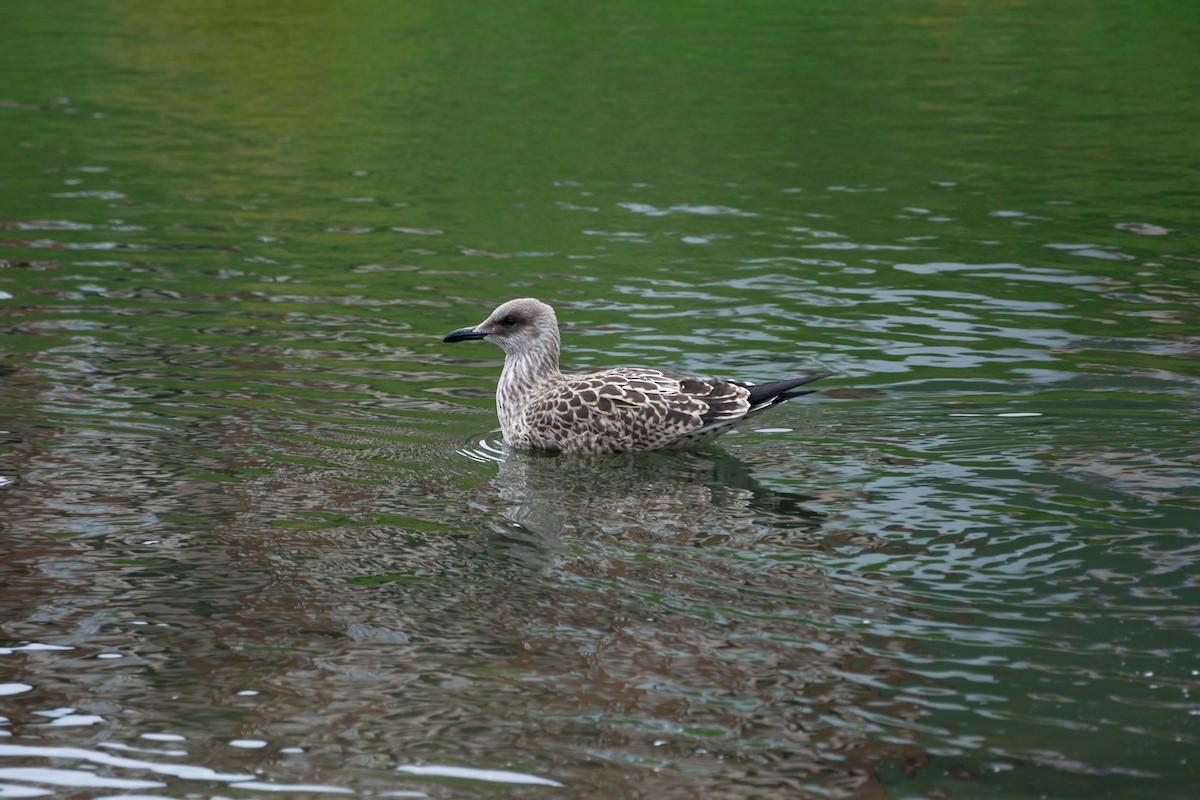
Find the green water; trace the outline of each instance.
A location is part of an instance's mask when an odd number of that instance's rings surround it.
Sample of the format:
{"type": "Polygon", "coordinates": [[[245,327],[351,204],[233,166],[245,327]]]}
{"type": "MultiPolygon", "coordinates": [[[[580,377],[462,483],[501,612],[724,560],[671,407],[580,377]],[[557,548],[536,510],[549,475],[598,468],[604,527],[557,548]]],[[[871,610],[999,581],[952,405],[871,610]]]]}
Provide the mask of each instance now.
{"type": "Polygon", "coordinates": [[[337,796],[637,798],[1186,798],[1194,795],[1200,728],[1200,408],[1200,147],[1200,6],[1183,2],[511,3],[19,2],[0,16],[0,796],[337,796]],[[528,294],[556,304],[570,367],[643,364],[754,381],[829,369],[822,392],[776,409],[705,453],[539,459],[501,447],[492,404],[501,353],[485,344],[442,345],[446,331],[479,322],[498,301],[528,294]]]}

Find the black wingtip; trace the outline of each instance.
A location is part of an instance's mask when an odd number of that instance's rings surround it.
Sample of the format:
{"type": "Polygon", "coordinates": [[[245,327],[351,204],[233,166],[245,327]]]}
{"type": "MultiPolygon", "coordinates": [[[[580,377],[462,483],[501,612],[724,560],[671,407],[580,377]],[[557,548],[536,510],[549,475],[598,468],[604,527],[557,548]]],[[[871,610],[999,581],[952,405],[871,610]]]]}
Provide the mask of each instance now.
{"type": "Polygon", "coordinates": [[[816,390],[791,391],[799,387],[831,376],[835,373],[817,373],[794,379],[767,382],[750,386],[748,400],[752,407],[765,403],[777,403],[812,393],[816,390]]]}

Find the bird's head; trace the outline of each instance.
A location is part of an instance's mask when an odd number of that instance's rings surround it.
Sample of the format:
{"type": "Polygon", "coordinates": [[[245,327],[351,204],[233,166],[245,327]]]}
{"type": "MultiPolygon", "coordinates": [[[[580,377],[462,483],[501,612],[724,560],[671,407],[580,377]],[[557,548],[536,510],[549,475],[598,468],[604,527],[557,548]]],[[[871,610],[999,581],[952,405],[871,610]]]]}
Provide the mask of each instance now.
{"type": "Polygon", "coordinates": [[[517,355],[549,349],[557,353],[559,337],[556,315],[552,307],[534,298],[518,298],[498,306],[485,321],[475,326],[453,330],[442,339],[448,343],[480,339],[486,340],[499,346],[508,354],[517,355]]]}

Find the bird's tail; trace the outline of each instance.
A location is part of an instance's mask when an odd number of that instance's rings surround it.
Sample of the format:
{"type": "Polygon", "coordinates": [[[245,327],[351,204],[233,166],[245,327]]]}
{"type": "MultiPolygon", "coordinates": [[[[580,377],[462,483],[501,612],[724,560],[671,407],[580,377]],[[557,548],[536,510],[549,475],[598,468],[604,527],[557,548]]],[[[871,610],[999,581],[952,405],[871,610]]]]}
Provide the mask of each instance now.
{"type": "Polygon", "coordinates": [[[748,400],[752,407],[767,404],[772,405],[811,393],[816,390],[792,391],[798,387],[830,376],[834,373],[818,373],[794,379],[767,382],[748,386],[749,394],[748,400]]]}

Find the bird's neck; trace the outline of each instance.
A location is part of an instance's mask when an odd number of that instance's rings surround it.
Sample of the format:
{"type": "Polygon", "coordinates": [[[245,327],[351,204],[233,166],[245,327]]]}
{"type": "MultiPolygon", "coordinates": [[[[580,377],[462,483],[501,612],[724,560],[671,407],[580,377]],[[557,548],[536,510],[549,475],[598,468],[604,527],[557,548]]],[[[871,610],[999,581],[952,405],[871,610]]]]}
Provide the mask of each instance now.
{"type": "Polygon", "coordinates": [[[508,430],[521,416],[531,400],[535,399],[545,387],[561,379],[562,375],[559,366],[559,350],[557,336],[546,343],[550,346],[528,350],[517,353],[507,353],[497,390],[497,412],[503,429],[508,430]]]}

